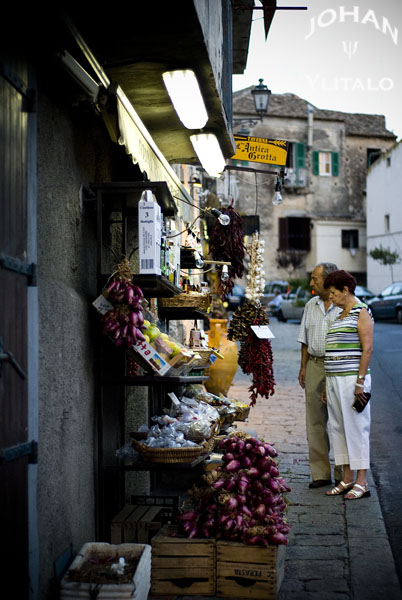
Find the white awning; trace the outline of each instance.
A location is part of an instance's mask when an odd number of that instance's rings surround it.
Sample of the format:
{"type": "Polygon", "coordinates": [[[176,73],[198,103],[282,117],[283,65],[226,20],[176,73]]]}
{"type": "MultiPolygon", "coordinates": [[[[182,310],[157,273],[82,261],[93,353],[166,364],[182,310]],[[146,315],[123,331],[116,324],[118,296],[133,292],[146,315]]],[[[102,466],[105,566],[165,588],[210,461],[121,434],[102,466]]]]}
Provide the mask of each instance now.
{"type": "MultiPolygon", "coordinates": [[[[72,22],[66,16],[65,20],[67,25],[84,55],[91,66],[98,80],[103,87],[116,95],[117,100],[118,122],[119,132],[117,137],[119,145],[124,145],[127,153],[131,156],[133,163],[138,165],[141,171],[146,173],[147,177],[150,181],[166,181],[172,196],[190,203],[192,202],[192,198],[156,144],[124,92],[119,86],[115,89],[113,84],[113,92],[110,88],[111,81],[100,64],[72,22]]],[[[85,82],[89,78],[93,79],[81,66],[78,62],[74,60],[74,66],[78,68],[81,75],[85,75],[85,82]]],[[[82,77],[80,84],[83,85],[82,77]]]]}

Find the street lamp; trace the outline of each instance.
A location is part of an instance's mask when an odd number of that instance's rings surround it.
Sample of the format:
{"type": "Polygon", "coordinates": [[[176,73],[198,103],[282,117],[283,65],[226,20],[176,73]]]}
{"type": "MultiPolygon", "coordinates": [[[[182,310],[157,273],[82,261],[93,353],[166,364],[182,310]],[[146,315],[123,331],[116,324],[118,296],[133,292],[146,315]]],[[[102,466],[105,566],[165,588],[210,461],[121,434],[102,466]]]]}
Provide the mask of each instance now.
{"type": "Polygon", "coordinates": [[[243,124],[243,130],[245,130],[244,124],[248,123],[250,127],[254,127],[257,123],[262,121],[265,114],[267,113],[268,109],[271,92],[265,84],[263,84],[263,80],[261,77],[259,80],[259,85],[256,85],[251,91],[253,98],[254,102],[255,110],[260,120],[249,118],[233,118],[233,125],[243,124]]]}
{"type": "Polygon", "coordinates": [[[259,116],[261,121],[263,120],[263,116],[267,113],[271,92],[265,84],[263,84],[263,79],[259,79],[259,85],[255,86],[252,92],[256,111],[259,116]]]}

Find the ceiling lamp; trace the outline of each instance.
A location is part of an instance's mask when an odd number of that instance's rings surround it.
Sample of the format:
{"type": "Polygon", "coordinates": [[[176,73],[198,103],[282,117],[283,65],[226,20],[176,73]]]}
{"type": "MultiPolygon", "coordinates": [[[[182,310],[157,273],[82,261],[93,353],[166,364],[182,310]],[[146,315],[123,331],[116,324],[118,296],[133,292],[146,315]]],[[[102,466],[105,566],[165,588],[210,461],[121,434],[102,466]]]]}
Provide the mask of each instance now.
{"type": "Polygon", "coordinates": [[[174,71],[168,71],[163,73],[163,80],[178,117],[185,127],[189,129],[200,129],[204,127],[208,120],[208,116],[195,73],[191,70],[176,70],[174,71]]]}
{"type": "Polygon", "coordinates": [[[282,204],[283,200],[281,193],[281,184],[279,176],[278,175],[275,187],[275,191],[274,195],[272,199],[272,204],[275,206],[282,204]]]}
{"type": "Polygon", "coordinates": [[[223,155],[217,139],[215,135],[210,133],[203,134],[196,134],[189,136],[194,149],[202,166],[209,175],[213,177],[219,177],[225,168],[226,161],[223,155]]]}
{"type": "Polygon", "coordinates": [[[230,221],[230,217],[226,213],[222,213],[222,212],[215,208],[212,208],[210,211],[211,214],[216,217],[223,227],[229,225],[230,221]]]}

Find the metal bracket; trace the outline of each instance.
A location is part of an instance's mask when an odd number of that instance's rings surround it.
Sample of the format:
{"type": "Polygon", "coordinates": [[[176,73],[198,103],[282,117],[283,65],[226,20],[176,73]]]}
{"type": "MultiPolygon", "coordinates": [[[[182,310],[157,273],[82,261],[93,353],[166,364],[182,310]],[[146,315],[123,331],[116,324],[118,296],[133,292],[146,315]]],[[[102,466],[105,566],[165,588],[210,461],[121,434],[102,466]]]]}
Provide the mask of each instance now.
{"type": "Polygon", "coordinates": [[[38,442],[33,440],[31,442],[27,442],[19,444],[15,446],[0,449],[0,465],[11,462],[23,457],[28,456],[30,464],[37,464],[38,460],[38,442]]]}
{"type": "Polygon", "coordinates": [[[15,369],[21,378],[25,380],[28,377],[24,371],[18,363],[12,353],[4,350],[3,345],[3,339],[4,338],[0,337],[0,379],[2,375],[2,362],[8,362],[15,369]]]}
{"type": "Polygon", "coordinates": [[[26,263],[15,257],[8,256],[1,252],[0,257],[0,267],[4,269],[13,271],[19,274],[27,276],[28,280],[28,285],[33,287],[37,287],[37,265],[34,263],[26,263]]]}

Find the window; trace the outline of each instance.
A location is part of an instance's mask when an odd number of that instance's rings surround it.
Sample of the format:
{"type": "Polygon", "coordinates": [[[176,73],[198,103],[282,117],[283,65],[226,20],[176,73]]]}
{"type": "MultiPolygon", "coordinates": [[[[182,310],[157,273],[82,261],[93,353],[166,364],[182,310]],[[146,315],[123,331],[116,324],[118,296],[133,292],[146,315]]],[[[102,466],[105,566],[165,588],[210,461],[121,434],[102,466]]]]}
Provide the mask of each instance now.
{"type": "Polygon", "coordinates": [[[349,230],[342,230],[342,248],[351,249],[355,249],[359,248],[359,230],[357,229],[353,229],[349,230]]]}
{"type": "Polygon", "coordinates": [[[319,155],[319,175],[325,176],[327,175],[331,175],[331,154],[328,152],[320,152],[319,155]]]}
{"type": "Polygon", "coordinates": [[[290,169],[297,169],[305,167],[305,145],[302,143],[293,142],[289,142],[287,156],[286,167],[290,169]]]}
{"type": "Polygon", "coordinates": [[[339,155],[337,152],[321,151],[313,151],[313,174],[321,176],[339,176],[339,155]]]}
{"type": "Polygon", "coordinates": [[[376,149],[368,148],[367,151],[367,167],[370,167],[381,155],[381,149],[376,149]]]}
{"type": "Polygon", "coordinates": [[[385,214],[384,217],[384,221],[385,231],[386,233],[390,231],[390,216],[389,214],[385,214]]]}
{"type": "Polygon", "coordinates": [[[382,289],[381,295],[383,296],[387,296],[391,295],[393,287],[393,285],[391,285],[389,286],[383,290],[382,289]]]}
{"type": "Polygon", "coordinates": [[[310,251],[310,219],[303,217],[288,217],[279,219],[279,251],[289,250],[310,251]]]}

